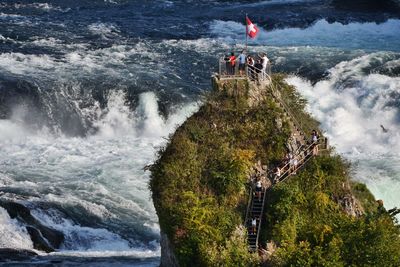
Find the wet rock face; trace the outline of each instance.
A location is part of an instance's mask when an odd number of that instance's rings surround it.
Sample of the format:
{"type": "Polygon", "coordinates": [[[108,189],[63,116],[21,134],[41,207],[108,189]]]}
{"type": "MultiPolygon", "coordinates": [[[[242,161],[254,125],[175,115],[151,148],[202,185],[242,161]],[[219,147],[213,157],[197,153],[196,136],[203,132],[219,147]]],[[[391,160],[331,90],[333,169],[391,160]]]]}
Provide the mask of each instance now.
{"type": "Polygon", "coordinates": [[[34,252],[29,250],[17,249],[4,248],[0,248],[0,259],[3,260],[7,259],[9,261],[17,261],[28,260],[34,257],[39,256],[34,252]]]}
{"type": "Polygon", "coordinates": [[[29,234],[34,245],[34,248],[38,250],[44,251],[48,253],[53,252],[54,250],[54,248],[50,246],[50,245],[45,238],[44,238],[39,230],[31,226],[26,226],[26,228],[29,234]]]}
{"type": "Polygon", "coordinates": [[[175,255],[170,241],[169,240],[167,235],[161,232],[160,234],[161,236],[161,260],[160,267],[179,267],[179,265],[175,255]]]}
{"type": "Polygon", "coordinates": [[[34,248],[42,251],[49,252],[54,251],[59,248],[64,240],[64,236],[62,232],[51,228],[44,225],[31,215],[30,209],[21,204],[4,200],[0,200],[0,206],[6,209],[11,218],[16,219],[26,226],[28,232],[34,245],[34,248]]]}
{"type": "Polygon", "coordinates": [[[332,5],[337,8],[340,9],[355,11],[369,11],[373,12],[380,11],[393,12],[398,11],[400,10],[399,1],[395,0],[350,0],[352,1],[346,0],[332,0],[332,5]]]}

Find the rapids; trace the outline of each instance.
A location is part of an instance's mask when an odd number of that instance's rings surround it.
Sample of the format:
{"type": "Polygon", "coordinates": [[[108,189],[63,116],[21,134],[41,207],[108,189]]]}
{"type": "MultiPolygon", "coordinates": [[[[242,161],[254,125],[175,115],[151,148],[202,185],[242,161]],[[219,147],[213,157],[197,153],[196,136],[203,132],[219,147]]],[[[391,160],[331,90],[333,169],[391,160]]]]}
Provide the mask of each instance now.
{"type": "MultiPolygon", "coordinates": [[[[288,73],[288,83],[295,85],[309,103],[308,109],[321,123],[321,127],[341,155],[353,162],[354,177],[367,184],[377,198],[382,198],[387,208],[400,207],[398,192],[400,188],[400,116],[400,40],[399,35],[400,15],[396,10],[376,11],[343,11],[322,0],[222,1],[161,0],[147,1],[107,0],[0,1],[0,200],[24,204],[40,222],[63,233],[66,239],[58,251],[48,254],[40,252],[40,258],[14,263],[21,266],[37,263],[62,262],[76,266],[158,266],[160,255],[159,226],[148,188],[149,173],[142,169],[154,161],[158,149],[164,145],[169,134],[198,108],[204,95],[210,90],[210,75],[217,70],[217,58],[231,50],[240,51],[244,43],[243,17],[246,12],[261,29],[259,36],[248,43],[252,51],[267,51],[273,65],[273,71],[288,73]],[[380,125],[388,129],[387,133],[382,132],[380,125]]],[[[33,249],[33,244],[23,223],[10,217],[6,210],[0,207],[0,248],[33,249]]]]}

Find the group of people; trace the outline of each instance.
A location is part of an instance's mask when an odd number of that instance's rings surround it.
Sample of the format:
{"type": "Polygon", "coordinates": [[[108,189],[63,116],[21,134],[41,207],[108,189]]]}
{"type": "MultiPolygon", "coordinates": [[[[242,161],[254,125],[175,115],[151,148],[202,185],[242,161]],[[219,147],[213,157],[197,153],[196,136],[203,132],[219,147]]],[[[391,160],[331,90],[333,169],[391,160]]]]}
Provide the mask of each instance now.
{"type": "Polygon", "coordinates": [[[242,49],[242,52],[236,57],[233,51],[230,55],[226,55],[224,59],[226,66],[226,71],[227,75],[237,75],[236,66],[238,61],[238,69],[239,75],[244,75],[246,70],[247,65],[247,76],[254,80],[259,80],[265,78],[265,76],[269,71],[270,61],[268,58],[266,53],[259,54],[255,57],[250,55],[246,55],[246,51],[242,49]]]}
{"type": "Polygon", "coordinates": [[[275,169],[273,176],[273,182],[276,183],[278,182],[283,173],[284,173],[287,171],[289,171],[291,173],[296,174],[296,171],[298,167],[299,162],[299,158],[298,155],[293,155],[291,152],[287,153],[284,159],[282,165],[284,166],[280,166],[278,165],[275,169]]]}
{"type": "MultiPolygon", "coordinates": [[[[290,173],[295,174],[299,166],[299,161],[303,159],[301,159],[301,154],[294,154],[290,152],[286,154],[286,155],[282,163],[283,166],[277,166],[273,174],[273,183],[277,183],[281,177],[283,173],[287,171],[290,173]]],[[[312,155],[318,155],[319,134],[316,130],[312,130],[310,139],[309,144],[309,148],[312,149],[312,155]]],[[[262,177],[258,177],[253,181],[253,185],[255,185],[255,195],[259,202],[261,200],[263,188],[262,181],[262,177]]],[[[259,222],[260,218],[253,215],[250,222],[251,226],[249,234],[255,235],[257,232],[257,226],[259,222]]],[[[305,157],[310,155],[310,151],[305,151],[304,154],[305,157]]]]}
{"type": "MultiPolygon", "coordinates": [[[[277,166],[275,169],[273,176],[273,181],[274,183],[278,182],[284,172],[288,171],[290,173],[295,174],[298,168],[299,162],[300,159],[301,161],[301,154],[296,155],[292,155],[294,154],[290,152],[288,153],[287,153],[284,159],[282,165],[284,166],[277,166]]],[[[319,135],[317,131],[312,129],[311,136],[309,143],[309,149],[312,151],[304,151],[304,157],[305,157],[311,154],[315,156],[316,155],[318,155],[319,151],[318,145],[319,143],[319,135]]]]}

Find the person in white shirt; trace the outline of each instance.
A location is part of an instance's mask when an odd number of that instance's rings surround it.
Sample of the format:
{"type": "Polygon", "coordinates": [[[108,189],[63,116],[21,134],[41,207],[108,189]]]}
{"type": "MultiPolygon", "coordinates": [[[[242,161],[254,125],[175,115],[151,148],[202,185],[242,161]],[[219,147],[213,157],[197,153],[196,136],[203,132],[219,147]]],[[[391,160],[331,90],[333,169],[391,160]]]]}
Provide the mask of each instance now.
{"type": "Polygon", "coordinates": [[[246,62],[246,57],[245,50],[242,50],[241,54],[238,56],[239,64],[239,71],[240,75],[244,75],[243,74],[245,70],[246,62]]]}
{"type": "Polygon", "coordinates": [[[258,199],[258,201],[261,201],[261,197],[262,185],[261,180],[258,180],[256,183],[256,191],[258,199]]]}
{"type": "Polygon", "coordinates": [[[267,67],[269,66],[270,60],[268,58],[266,53],[265,52],[261,58],[262,60],[262,67],[263,65],[262,72],[264,76],[263,78],[265,78],[265,76],[267,72],[267,67]]]}
{"type": "Polygon", "coordinates": [[[255,234],[256,233],[257,221],[256,217],[253,217],[251,221],[252,230],[252,234],[255,234]]]}

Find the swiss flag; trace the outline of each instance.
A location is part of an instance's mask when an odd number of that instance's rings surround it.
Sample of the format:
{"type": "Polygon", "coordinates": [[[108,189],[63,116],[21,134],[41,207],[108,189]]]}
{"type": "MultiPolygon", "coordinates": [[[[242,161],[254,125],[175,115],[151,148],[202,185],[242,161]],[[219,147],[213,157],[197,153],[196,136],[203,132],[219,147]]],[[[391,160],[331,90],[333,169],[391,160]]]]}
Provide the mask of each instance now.
{"type": "Polygon", "coordinates": [[[251,38],[255,38],[257,34],[259,31],[257,27],[252,23],[250,19],[246,16],[246,31],[249,37],[251,38]]]}

